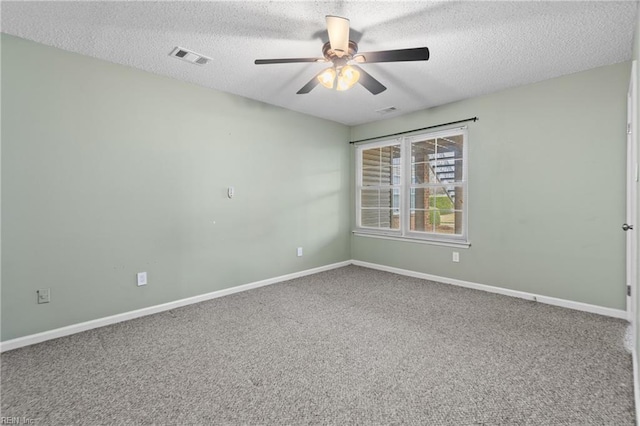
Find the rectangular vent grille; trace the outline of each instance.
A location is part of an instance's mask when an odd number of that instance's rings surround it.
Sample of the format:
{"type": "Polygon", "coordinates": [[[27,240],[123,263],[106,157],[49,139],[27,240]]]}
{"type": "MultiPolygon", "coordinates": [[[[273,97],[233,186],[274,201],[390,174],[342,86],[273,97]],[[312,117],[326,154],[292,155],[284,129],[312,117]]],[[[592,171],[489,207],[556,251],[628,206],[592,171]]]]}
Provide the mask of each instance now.
{"type": "Polygon", "coordinates": [[[382,115],[387,114],[392,112],[397,111],[397,108],[393,106],[388,107],[384,108],[374,111],[382,115]]]}
{"type": "Polygon", "coordinates": [[[180,47],[176,47],[169,55],[194,64],[199,65],[204,65],[208,63],[212,59],[207,57],[189,50],[180,47]]]}

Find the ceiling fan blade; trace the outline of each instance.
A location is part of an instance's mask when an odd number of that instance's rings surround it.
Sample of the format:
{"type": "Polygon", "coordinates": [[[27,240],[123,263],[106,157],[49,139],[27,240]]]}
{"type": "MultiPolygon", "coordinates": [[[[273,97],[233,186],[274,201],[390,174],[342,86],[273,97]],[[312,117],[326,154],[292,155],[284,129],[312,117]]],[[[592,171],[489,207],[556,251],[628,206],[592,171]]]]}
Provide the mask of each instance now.
{"type": "Polygon", "coordinates": [[[374,95],[376,95],[386,90],[386,87],[376,79],[369,74],[360,67],[356,65],[351,65],[351,67],[357,69],[360,74],[359,83],[361,84],[369,91],[374,95]]]}
{"type": "Polygon", "coordinates": [[[355,61],[359,63],[393,62],[404,61],[425,61],[429,59],[429,49],[426,47],[420,47],[418,48],[414,48],[382,51],[358,53],[354,58],[355,61]]]}
{"type": "Polygon", "coordinates": [[[315,76],[297,92],[295,93],[298,94],[306,94],[308,93],[316,87],[320,82],[318,78],[318,76],[325,70],[323,70],[315,76]]]}
{"type": "Polygon", "coordinates": [[[339,58],[340,58],[349,52],[349,19],[336,16],[326,15],[327,30],[331,47],[331,48],[339,58]]]}
{"type": "Polygon", "coordinates": [[[293,63],[297,63],[320,62],[326,62],[325,58],[284,58],[280,59],[258,59],[253,62],[258,65],[263,64],[274,64],[293,63]]]}

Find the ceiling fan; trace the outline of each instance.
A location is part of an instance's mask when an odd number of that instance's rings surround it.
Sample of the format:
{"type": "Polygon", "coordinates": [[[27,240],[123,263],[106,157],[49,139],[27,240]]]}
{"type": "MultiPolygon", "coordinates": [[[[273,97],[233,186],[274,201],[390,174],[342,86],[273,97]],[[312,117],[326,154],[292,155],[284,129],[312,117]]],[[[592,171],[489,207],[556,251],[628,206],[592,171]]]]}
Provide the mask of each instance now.
{"type": "Polygon", "coordinates": [[[317,62],[331,62],[332,66],[320,72],[298,91],[297,94],[307,94],[319,84],[331,89],[335,89],[339,91],[347,90],[358,82],[374,95],[378,94],[386,90],[385,86],[355,63],[361,64],[370,63],[410,61],[425,61],[429,59],[429,49],[425,47],[358,53],[358,47],[357,43],[349,39],[349,19],[341,17],[328,15],[326,18],[329,40],[322,48],[323,58],[293,58],[271,59],[258,59],[254,61],[256,65],[271,64],[317,62]]]}

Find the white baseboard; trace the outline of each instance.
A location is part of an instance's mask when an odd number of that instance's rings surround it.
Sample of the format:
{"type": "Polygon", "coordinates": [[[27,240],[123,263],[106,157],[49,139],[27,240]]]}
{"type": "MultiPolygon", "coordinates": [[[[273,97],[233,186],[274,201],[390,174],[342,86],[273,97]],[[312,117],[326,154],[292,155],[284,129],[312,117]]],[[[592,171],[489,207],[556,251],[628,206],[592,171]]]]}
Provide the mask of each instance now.
{"type": "Polygon", "coordinates": [[[353,260],[352,264],[360,266],[423,279],[479,290],[510,296],[543,303],[597,314],[622,319],[627,319],[627,311],[610,308],[546,296],[482,284],[439,276],[393,267],[372,263],[357,260],[353,260]]]}
{"type": "MultiPolygon", "coordinates": [[[[514,290],[454,279],[398,268],[356,260],[349,260],[315,268],[284,275],[196,296],[93,320],[9,340],[0,343],[0,352],[7,351],[96,328],[169,310],[196,303],[256,288],[350,265],[350,264],[433,281],[505,295],[602,315],[623,319],[627,319],[626,311],[550,297],[514,290]]],[[[636,391],[636,403],[639,397],[636,391]]],[[[634,369],[634,374],[638,373],[634,369]]]]}
{"type": "Polygon", "coordinates": [[[170,302],[110,316],[67,326],[47,331],[5,341],[0,343],[0,353],[30,345],[96,328],[173,309],[192,304],[228,295],[297,278],[350,265],[353,262],[349,260],[310,269],[263,280],[250,283],[170,302]]]}

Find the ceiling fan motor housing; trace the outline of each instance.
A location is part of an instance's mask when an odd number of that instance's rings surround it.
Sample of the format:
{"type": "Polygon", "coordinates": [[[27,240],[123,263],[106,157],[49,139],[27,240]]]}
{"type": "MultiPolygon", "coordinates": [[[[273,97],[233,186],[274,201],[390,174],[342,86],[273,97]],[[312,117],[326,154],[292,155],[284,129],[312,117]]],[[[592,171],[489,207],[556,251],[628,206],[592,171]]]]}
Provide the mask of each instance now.
{"type": "Polygon", "coordinates": [[[357,52],[358,50],[358,45],[353,41],[349,40],[348,49],[348,54],[338,57],[334,50],[331,47],[330,42],[324,43],[322,50],[323,55],[328,61],[333,62],[336,67],[341,67],[346,65],[348,61],[350,61],[357,52]]]}

